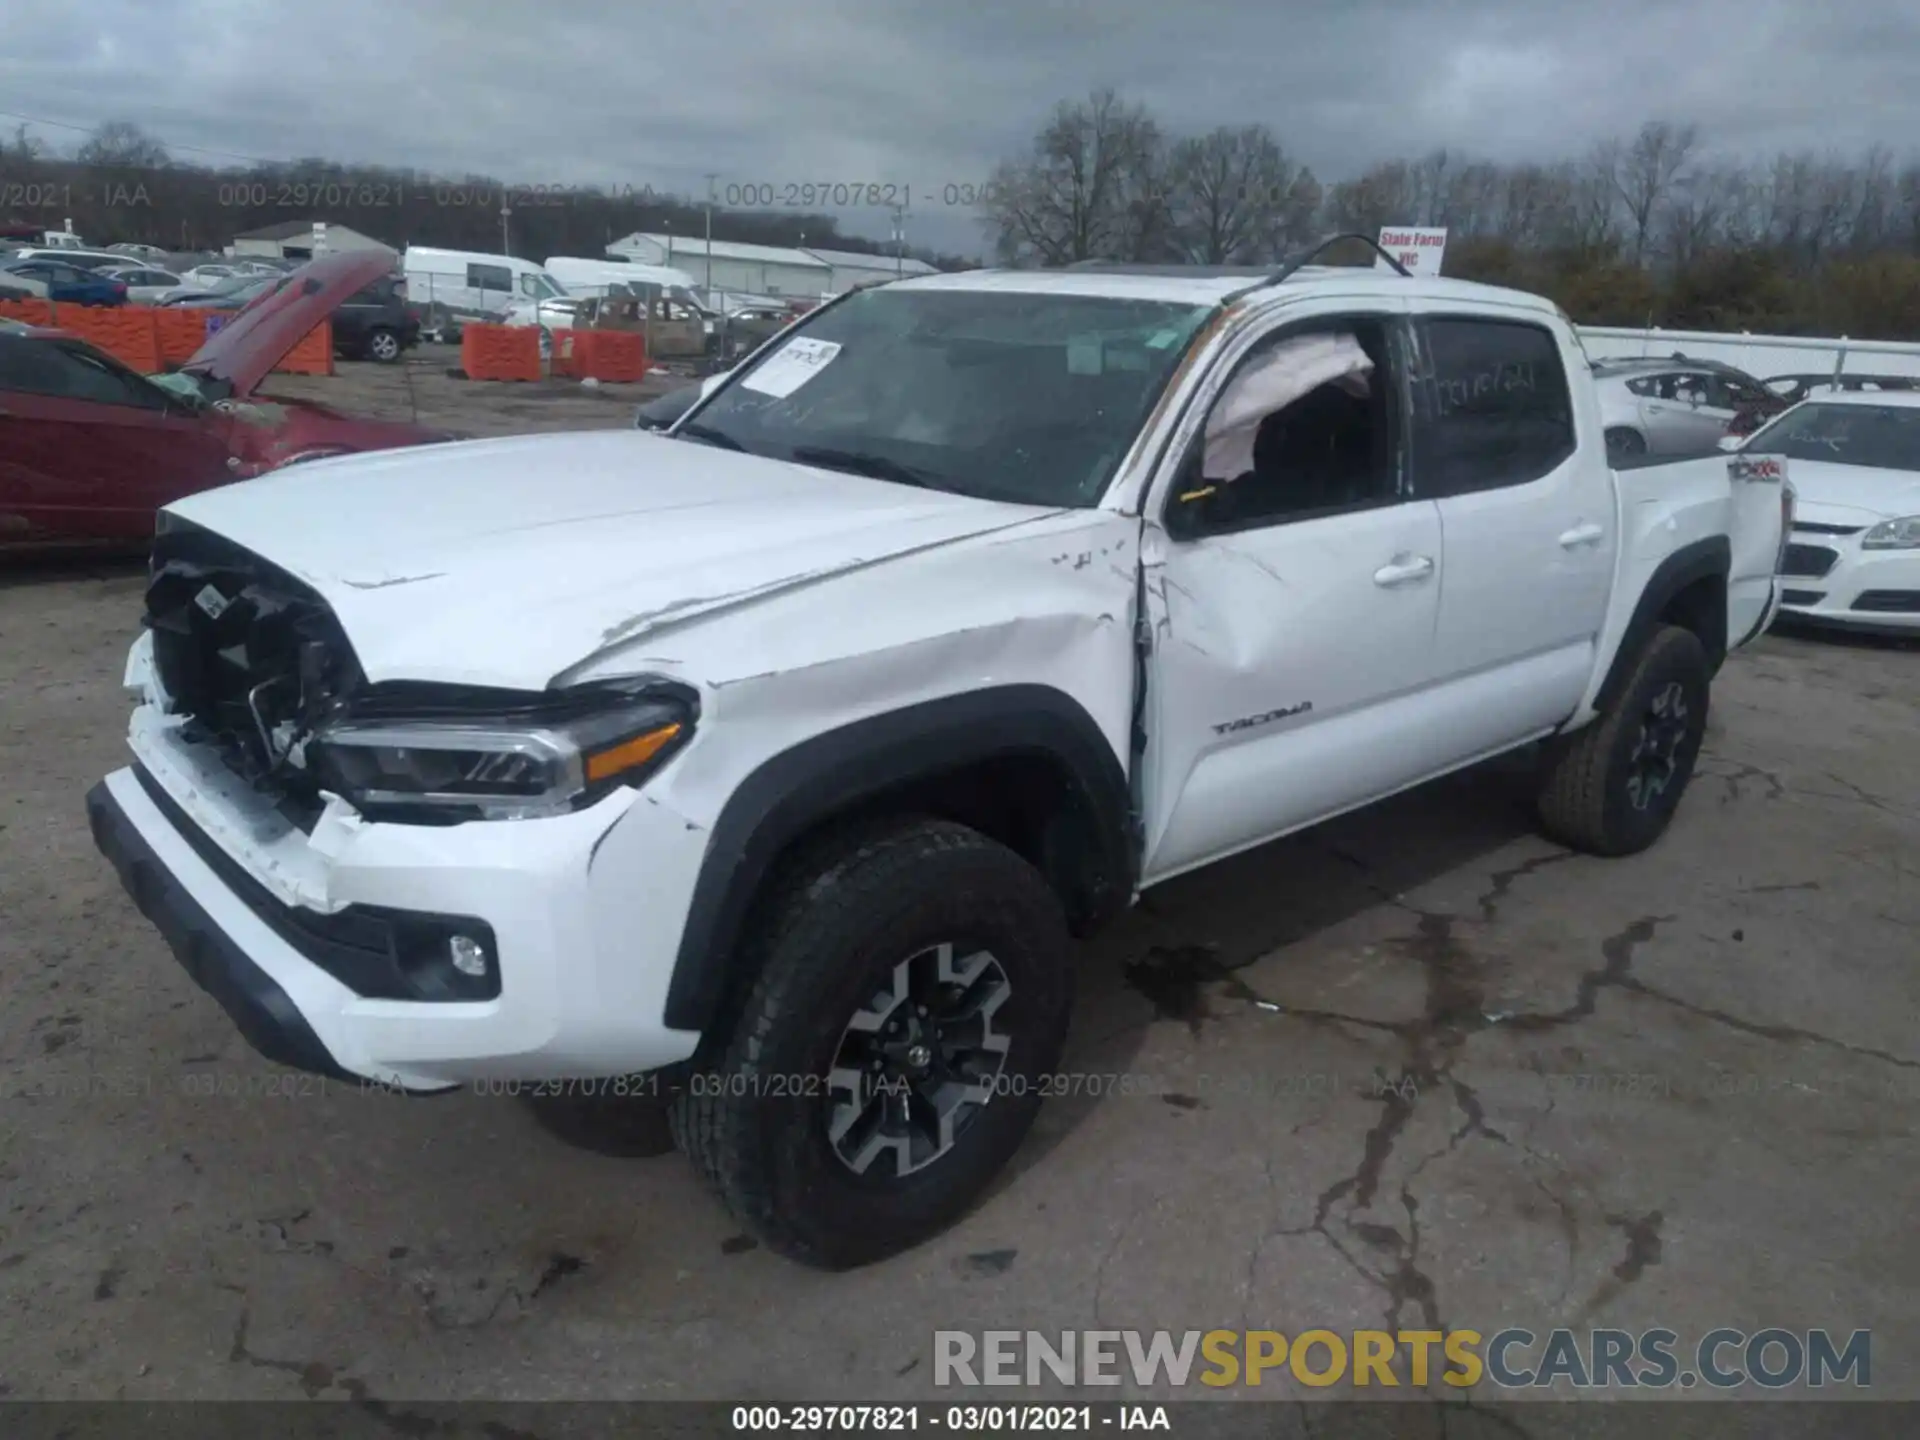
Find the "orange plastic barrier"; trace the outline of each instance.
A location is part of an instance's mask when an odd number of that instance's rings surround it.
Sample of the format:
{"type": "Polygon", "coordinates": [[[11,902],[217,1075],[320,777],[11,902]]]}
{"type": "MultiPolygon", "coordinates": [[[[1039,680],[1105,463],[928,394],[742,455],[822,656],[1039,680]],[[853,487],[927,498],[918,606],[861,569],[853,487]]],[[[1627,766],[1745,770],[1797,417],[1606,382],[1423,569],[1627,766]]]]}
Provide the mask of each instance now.
{"type": "Polygon", "coordinates": [[[34,298],[20,301],[0,301],[0,317],[10,318],[29,325],[44,327],[53,325],[54,305],[44,299],[34,298]]]}
{"type": "Polygon", "coordinates": [[[206,312],[190,308],[174,307],[156,307],[151,310],[162,366],[178,366],[184,364],[204,344],[206,337],[206,312]]]}
{"type": "Polygon", "coordinates": [[[80,337],[144,375],[158,372],[162,367],[157,335],[150,310],[139,306],[98,307],[61,303],[53,306],[55,327],[80,337]]]}
{"type": "Polygon", "coordinates": [[[330,322],[323,321],[300,340],[290,352],[274,367],[276,373],[283,373],[330,376],[334,374],[334,351],[330,322]]]}
{"type": "Polygon", "coordinates": [[[642,379],[647,371],[644,338],[640,332],[620,331],[587,331],[588,342],[579,361],[583,374],[610,383],[631,383],[642,379]]]}
{"type": "Polygon", "coordinates": [[[462,329],[461,352],[462,367],[469,379],[504,381],[539,381],[543,375],[538,327],[528,326],[505,326],[485,324],[467,324],[462,329]]]}

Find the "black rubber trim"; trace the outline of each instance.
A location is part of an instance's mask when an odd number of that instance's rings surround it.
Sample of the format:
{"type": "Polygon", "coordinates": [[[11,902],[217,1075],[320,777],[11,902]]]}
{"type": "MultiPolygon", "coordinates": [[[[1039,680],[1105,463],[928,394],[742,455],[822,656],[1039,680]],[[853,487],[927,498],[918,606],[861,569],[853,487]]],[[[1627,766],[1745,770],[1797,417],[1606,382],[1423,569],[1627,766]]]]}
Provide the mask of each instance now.
{"type": "Polygon", "coordinates": [[[714,827],[693,894],[665,1004],[664,1023],[673,1030],[705,1030],[724,996],[727,969],[749,906],[782,849],[818,821],[910,780],[993,758],[1032,754],[1058,760],[1073,779],[1074,798],[1091,819],[1099,841],[1088,918],[1103,920],[1126,906],[1137,878],[1138,858],[1130,841],[1128,783],[1123,767],[1094,720],[1076,700],[1046,685],[1002,686],[914,705],[813,737],[767,761],[733,792],[714,827]]]}
{"type": "Polygon", "coordinates": [[[287,994],[222,930],[163,864],[102,781],[85,796],[89,823],[97,847],[113,865],[135,905],[154,924],[189,975],[223,1007],[247,1041],[266,1059],[300,1070],[350,1082],[361,1079],[340,1066],[313,1031],[287,994]]]}
{"type": "Polygon", "coordinates": [[[1920,613],[1920,591],[1914,590],[1877,589],[1861,591],[1850,608],[1856,612],[1895,614],[1911,614],[1920,613]]]}
{"type": "Polygon", "coordinates": [[[352,904],[337,912],[321,912],[284,903],[242,867],[190,817],[145,768],[136,764],[132,772],[151,802],[230,891],[295,951],[360,997],[432,1003],[458,1003],[498,998],[500,987],[497,940],[491,926],[479,918],[352,904]],[[463,977],[441,979],[424,950],[454,932],[476,937],[495,961],[484,982],[470,983],[463,977]]]}
{"type": "Polygon", "coordinates": [[[1730,537],[1718,534],[1680,547],[1661,562],[1645,585],[1595,701],[1596,710],[1605,711],[1632,674],[1640,654],[1667,604],[1684,589],[1704,578],[1718,578],[1721,583],[1719,636],[1702,638],[1712,671],[1717,672],[1727,653],[1725,626],[1725,585],[1731,573],[1732,553],[1730,537]]]}

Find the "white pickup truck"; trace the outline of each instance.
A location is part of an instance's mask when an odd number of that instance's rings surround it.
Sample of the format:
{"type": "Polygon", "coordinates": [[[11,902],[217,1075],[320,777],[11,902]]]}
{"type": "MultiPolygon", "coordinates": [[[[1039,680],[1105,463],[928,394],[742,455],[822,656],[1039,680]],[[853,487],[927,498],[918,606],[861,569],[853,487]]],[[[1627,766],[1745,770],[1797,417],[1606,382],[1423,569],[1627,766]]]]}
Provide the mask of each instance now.
{"type": "Polygon", "coordinates": [[[142,634],[129,657],[132,759],[87,796],[95,839],[181,960],[268,1058],[411,1091],[573,1079],[584,1094],[669,1098],[678,1140],[740,1219],[787,1255],[838,1268],[903,1250],[955,1220],[1022,1143],[1067,1033],[1071,942],[1162,881],[1498,753],[1540,743],[1540,816],[1549,835],[1602,855],[1639,851],[1663,833],[1693,770],[1717,667],[1770,622],[1789,495],[1781,462],[1718,456],[1618,472],[1608,466],[1589,365],[1565,316],[1541,298],[1459,282],[1301,265],[1267,277],[1121,269],[945,274],[852,292],[768,342],[668,431],[531,436],[319,461],[179,501],[161,515],[142,634]]]}

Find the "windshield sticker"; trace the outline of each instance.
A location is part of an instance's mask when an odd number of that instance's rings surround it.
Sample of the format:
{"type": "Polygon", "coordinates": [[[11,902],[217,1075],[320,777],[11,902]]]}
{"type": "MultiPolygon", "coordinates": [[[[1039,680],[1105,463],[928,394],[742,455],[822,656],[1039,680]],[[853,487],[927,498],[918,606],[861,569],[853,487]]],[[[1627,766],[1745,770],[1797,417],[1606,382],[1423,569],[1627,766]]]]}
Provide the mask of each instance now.
{"type": "Polygon", "coordinates": [[[1070,337],[1067,347],[1068,373],[1075,375],[1100,375],[1102,371],[1102,341],[1097,337],[1070,337]]]}
{"type": "Polygon", "coordinates": [[[839,343],[801,337],[792,340],[740,381],[745,389],[782,398],[788,397],[817,375],[836,358],[842,347],[839,343]]]}
{"type": "Polygon", "coordinates": [[[1180,337],[1180,332],[1174,329],[1163,329],[1150,336],[1145,342],[1148,348],[1159,350],[1172,346],[1180,337]]]}

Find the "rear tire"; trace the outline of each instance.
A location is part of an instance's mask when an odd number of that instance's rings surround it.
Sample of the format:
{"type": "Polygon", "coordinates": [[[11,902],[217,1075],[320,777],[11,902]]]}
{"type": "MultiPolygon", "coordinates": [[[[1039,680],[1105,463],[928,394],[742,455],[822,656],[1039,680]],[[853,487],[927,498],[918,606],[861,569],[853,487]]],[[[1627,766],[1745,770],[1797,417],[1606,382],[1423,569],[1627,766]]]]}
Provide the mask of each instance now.
{"type": "Polygon", "coordinates": [[[1544,830],[1553,838],[1574,849],[1605,856],[1621,856],[1647,849],[1665,832],[1691,777],[1705,733],[1710,692],[1710,672],[1704,648],[1692,631],[1663,625],[1648,638],[1626,684],[1593,722],[1550,745],[1537,806],[1544,830]]]}
{"type": "Polygon", "coordinates": [[[713,1032],[712,1052],[697,1061],[672,1109],[676,1140],[731,1212],[774,1251],[831,1270],[865,1264],[913,1247],[948,1227],[974,1203],[1020,1146],[1040,1106],[1040,1077],[1053,1073],[1063,1048],[1071,996],[1069,938],[1059,902],[1038,872],[1006,847],[964,826],[934,820],[903,820],[835,835],[788,868],[750,924],[739,959],[752,984],[713,1032]]]}
{"type": "Polygon", "coordinates": [[[1630,428],[1619,427],[1606,430],[1604,438],[1607,452],[1610,458],[1626,458],[1644,455],[1647,449],[1645,438],[1638,432],[1630,428]]]}

